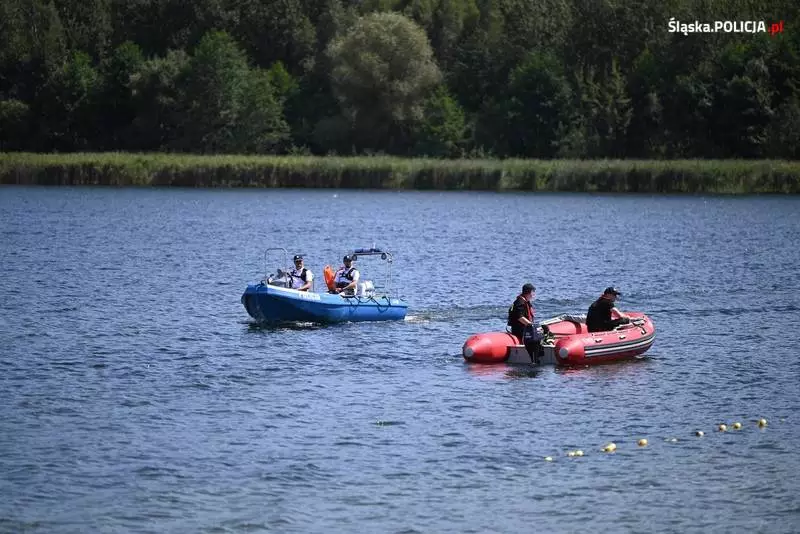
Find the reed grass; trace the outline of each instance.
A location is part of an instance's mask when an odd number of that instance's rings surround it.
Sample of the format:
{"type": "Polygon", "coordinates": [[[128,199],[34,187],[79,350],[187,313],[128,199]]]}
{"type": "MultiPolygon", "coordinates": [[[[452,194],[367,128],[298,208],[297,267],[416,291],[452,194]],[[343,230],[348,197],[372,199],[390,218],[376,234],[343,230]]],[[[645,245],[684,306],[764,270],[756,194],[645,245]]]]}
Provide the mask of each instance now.
{"type": "Polygon", "coordinates": [[[280,188],[284,187],[518,191],[752,194],[761,193],[800,194],[800,162],[769,160],[462,160],[413,159],[384,156],[360,157],[268,156],[106,153],[41,154],[28,153],[0,153],[0,184],[63,185],[151,186],[280,188]]]}

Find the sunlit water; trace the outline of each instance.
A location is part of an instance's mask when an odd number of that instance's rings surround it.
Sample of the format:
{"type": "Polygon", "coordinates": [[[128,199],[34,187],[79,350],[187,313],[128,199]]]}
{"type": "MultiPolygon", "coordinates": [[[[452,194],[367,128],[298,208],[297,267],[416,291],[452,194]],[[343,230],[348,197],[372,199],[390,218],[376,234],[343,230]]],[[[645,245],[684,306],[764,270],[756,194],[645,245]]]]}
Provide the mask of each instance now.
{"type": "MultiPolygon", "coordinates": [[[[800,199],[775,197],[693,197],[292,190],[193,190],[0,187],[0,530],[6,532],[796,532],[800,529],[799,379],[800,199]],[[460,347],[471,333],[503,329],[507,306],[527,280],[537,285],[537,315],[544,318],[566,312],[582,313],[605,286],[614,284],[624,292],[620,308],[647,312],[657,325],[657,340],[645,361],[574,370],[464,364],[460,347]],[[376,245],[394,252],[393,281],[410,306],[406,322],[265,328],[252,324],[239,300],[246,285],[264,276],[264,248],[278,245],[305,254],[320,288],[324,264],[338,265],[347,250],[376,245]],[[741,431],[715,432],[719,423],[743,422],[741,431]],[[613,455],[599,451],[609,441],[619,446],[613,455]],[[579,448],[584,457],[566,456],[579,448]]],[[[364,278],[381,279],[383,264],[358,261],[364,278]]]]}

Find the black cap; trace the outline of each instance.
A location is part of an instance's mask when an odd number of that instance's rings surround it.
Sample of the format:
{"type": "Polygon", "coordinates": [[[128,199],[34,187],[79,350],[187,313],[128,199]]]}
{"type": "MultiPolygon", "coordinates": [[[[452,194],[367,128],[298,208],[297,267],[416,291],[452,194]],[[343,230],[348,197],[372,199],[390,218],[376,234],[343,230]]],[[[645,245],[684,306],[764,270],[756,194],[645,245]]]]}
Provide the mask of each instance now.
{"type": "Polygon", "coordinates": [[[622,295],[622,293],[618,291],[615,287],[609,286],[604,290],[604,294],[612,294],[617,296],[622,295]]]}
{"type": "Polygon", "coordinates": [[[303,256],[298,254],[299,255],[295,255],[293,259],[295,261],[299,260],[303,260],[303,256]]]}
{"type": "Polygon", "coordinates": [[[523,285],[522,289],[522,293],[525,294],[535,291],[535,287],[532,283],[527,283],[523,285]]]}
{"type": "Polygon", "coordinates": [[[344,263],[345,262],[353,261],[353,259],[351,255],[345,255],[343,259],[344,263]]]}

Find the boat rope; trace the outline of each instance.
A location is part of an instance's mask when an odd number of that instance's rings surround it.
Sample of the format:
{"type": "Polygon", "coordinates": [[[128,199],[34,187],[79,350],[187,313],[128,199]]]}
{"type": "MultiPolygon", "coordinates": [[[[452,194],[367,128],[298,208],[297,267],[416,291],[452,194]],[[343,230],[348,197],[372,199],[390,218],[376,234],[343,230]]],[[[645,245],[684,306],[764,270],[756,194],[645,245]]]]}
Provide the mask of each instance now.
{"type": "Polygon", "coordinates": [[[389,301],[388,297],[380,297],[386,299],[388,304],[382,308],[380,302],[374,296],[370,296],[369,299],[375,303],[377,308],[379,312],[382,312],[389,308],[391,305],[390,301],[389,301]]]}

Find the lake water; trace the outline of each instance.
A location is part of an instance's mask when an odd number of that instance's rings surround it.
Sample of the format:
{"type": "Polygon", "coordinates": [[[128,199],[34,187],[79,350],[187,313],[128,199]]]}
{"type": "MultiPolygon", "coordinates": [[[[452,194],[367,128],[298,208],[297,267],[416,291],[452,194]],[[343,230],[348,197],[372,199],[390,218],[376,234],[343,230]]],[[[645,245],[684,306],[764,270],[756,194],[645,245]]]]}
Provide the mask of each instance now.
{"type": "MultiPolygon", "coordinates": [[[[0,199],[0,532],[318,532],[798,532],[800,528],[800,399],[799,314],[800,198],[301,190],[225,190],[2,187],[0,199]],[[462,343],[472,333],[504,329],[506,308],[528,280],[537,286],[537,317],[583,312],[608,284],[623,290],[620,309],[647,312],[657,325],[657,340],[644,361],[581,369],[467,365],[461,355],[462,343]],[[264,276],[264,248],[278,245],[305,254],[320,288],[324,264],[338,266],[346,250],[376,245],[395,253],[393,280],[411,307],[405,322],[264,328],[253,324],[239,300],[246,285],[264,276]],[[717,432],[718,423],[742,422],[740,431],[717,432]],[[618,444],[614,454],[600,452],[608,441],[618,444]]],[[[363,277],[379,279],[381,262],[358,261],[363,277]]]]}

